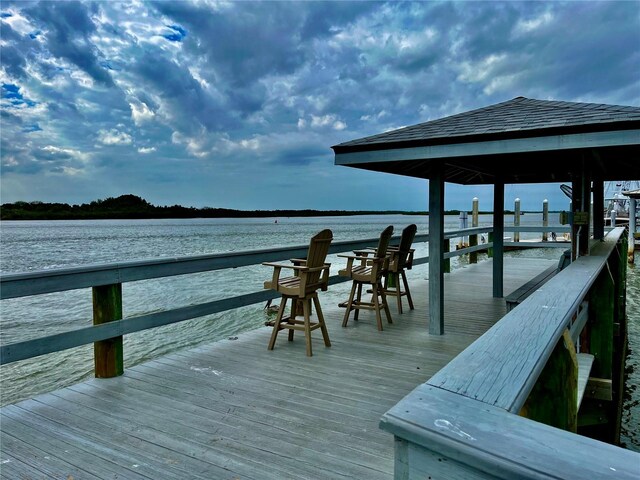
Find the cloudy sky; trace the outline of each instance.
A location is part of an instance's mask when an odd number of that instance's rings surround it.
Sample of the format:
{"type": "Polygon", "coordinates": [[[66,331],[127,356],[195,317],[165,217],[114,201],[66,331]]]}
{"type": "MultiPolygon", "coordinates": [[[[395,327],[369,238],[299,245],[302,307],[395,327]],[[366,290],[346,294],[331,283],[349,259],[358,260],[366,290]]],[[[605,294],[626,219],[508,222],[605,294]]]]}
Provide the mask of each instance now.
{"type": "MultiPolygon", "coordinates": [[[[132,192],[155,204],[223,207],[245,209],[309,208],[427,210],[428,181],[335,166],[330,145],[519,97],[632,105],[640,105],[640,2],[499,3],[469,2],[448,3],[160,1],[160,2],[1,1],[1,202],[42,200],[81,203],[132,192]]],[[[540,208],[541,199],[548,196],[552,208],[565,208],[567,201],[556,186],[505,187],[507,205],[520,195],[525,209],[540,208]]],[[[491,188],[447,186],[447,208],[468,208],[473,195],[481,197],[481,206],[491,207],[491,188]]]]}

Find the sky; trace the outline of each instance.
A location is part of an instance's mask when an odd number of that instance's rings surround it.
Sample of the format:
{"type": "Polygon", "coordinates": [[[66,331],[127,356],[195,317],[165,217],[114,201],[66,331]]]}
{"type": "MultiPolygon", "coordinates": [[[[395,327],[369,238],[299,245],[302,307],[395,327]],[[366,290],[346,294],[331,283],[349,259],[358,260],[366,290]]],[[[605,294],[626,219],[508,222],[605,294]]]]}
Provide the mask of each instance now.
{"type": "MultiPolygon", "coordinates": [[[[96,1],[3,1],[0,5],[0,162],[0,200],[79,203],[126,194],[139,195],[154,204],[252,209],[428,210],[428,181],[334,165],[331,145],[524,96],[530,98],[640,106],[640,2],[356,2],[96,1]]],[[[520,196],[523,210],[541,210],[542,200],[547,197],[551,209],[566,209],[568,200],[556,185],[507,185],[504,192],[507,208],[520,196]]],[[[480,198],[480,209],[492,209],[492,187],[446,185],[445,208],[469,209],[474,195],[480,198]]]]}

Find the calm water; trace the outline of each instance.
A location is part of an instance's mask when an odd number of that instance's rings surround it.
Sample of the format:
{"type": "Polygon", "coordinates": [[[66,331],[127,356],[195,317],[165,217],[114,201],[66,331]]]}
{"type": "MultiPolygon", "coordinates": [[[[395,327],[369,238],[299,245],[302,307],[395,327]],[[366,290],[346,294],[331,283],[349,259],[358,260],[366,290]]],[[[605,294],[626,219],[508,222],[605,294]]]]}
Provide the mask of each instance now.
{"type": "MultiPolygon", "coordinates": [[[[109,220],[105,221],[34,221],[1,223],[0,271],[4,273],[41,270],[151,258],[207,254],[307,244],[310,236],[324,228],[332,228],[335,241],[377,237],[382,229],[392,223],[398,234],[408,223],[417,223],[419,234],[428,232],[428,216],[370,215],[351,217],[279,218],[252,219],[109,220]]],[[[260,290],[264,279],[272,272],[261,265],[236,269],[127,283],[123,285],[124,316],[131,316],[205,302],[260,290]]],[[[91,324],[91,289],[78,290],[0,301],[0,344],[7,344],[70,330],[91,324]]],[[[179,349],[232,336],[264,325],[266,315],[261,304],[125,336],[125,368],[179,349]]],[[[90,345],[0,367],[0,404],[5,405],[90,378],[93,373],[92,347],[90,345]]],[[[629,337],[632,354],[627,362],[629,380],[625,403],[623,440],[627,447],[640,451],[640,354],[640,271],[630,268],[628,288],[629,337]]],[[[323,294],[323,302],[337,303],[346,297],[348,284],[334,286],[323,294]]],[[[512,255],[532,256],[557,259],[561,253],[557,248],[508,253],[512,255]]],[[[541,224],[541,215],[527,214],[522,217],[521,224],[541,224]]],[[[427,278],[427,266],[419,266],[409,272],[410,277],[427,278]]],[[[458,228],[458,218],[452,216],[445,219],[447,231],[458,228]]],[[[427,255],[427,245],[418,243],[416,256],[427,255]]],[[[491,216],[481,216],[480,225],[491,225],[491,216]]],[[[337,266],[345,262],[331,255],[328,261],[337,266]]],[[[452,259],[452,269],[465,260],[452,259]]]]}

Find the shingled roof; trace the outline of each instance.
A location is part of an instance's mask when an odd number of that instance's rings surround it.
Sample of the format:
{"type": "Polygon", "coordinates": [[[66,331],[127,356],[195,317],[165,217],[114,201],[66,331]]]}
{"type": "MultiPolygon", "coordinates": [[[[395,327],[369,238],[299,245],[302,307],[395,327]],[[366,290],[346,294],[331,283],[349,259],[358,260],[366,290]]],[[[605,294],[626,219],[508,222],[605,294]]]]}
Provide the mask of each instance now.
{"type": "Polygon", "coordinates": [[[482,108],[347,142],[332,147],[336,155],[336,164],[429,179],[435,160],[445,162],[445,181],[467,184],[493,183],[498,175],[508,183],[535,183],[568,181],[581,163],[587,160],[592,171],[607,180],[640,179],[640,107],[517,98],[482,108]]]}
{"type": "Polygon", "coordinates": [[[340,150],[355,151],[360,149],[341,148],[346,147],[385,145],[400,143],[431,143],[435,140],[460,141],[481,135],[501,137],[510,136],[531,136],[531,134],[555,134],[561,131],[593,131],[596,125],[598,130],[617,127],[620,122],[640,124],[640,107],[530,99],[522,96],[514,99],[474,110],[343,143],[333,147],[336,151],[340,150]]]}

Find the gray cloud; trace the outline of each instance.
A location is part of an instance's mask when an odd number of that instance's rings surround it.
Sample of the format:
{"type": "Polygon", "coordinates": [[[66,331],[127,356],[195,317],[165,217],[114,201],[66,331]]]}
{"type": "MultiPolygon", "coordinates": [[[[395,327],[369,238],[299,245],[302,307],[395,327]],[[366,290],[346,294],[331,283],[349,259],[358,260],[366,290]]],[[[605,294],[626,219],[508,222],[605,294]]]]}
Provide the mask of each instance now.
{"type": "Polygon", "coordinates": [[[78,1],[50,2],[39,2],[36,6],[25,11],[40,27],[47,30],[48,48],[53,55],[68,60],[93,78],[97,82],[110,87],[114,85],[113,80],[107,69],[100,65],[99,53],[91,41],[90,36],[96,31],[96,27],[90,17],[90,8],[96,8],[95,4],[89,6],[78,1]]]}
{"type": "MultiPolygon", "coordinates": [[[[468,110],[518,96],[626,104],[640,104],[640,22],[637,5],[632,2],[234,2],[211,4],[200,2],[2,2],[2,82],[17,87],[24,100],[2,98],[2,200],[19,200],[23,192],[43,187],[45,174],[78,190],[67,194],[102,196],[131,192],[164,203],[187,203],[247,208],[261,206],[270,186],[287,182],[286,194],[318,198],[317,192],[339,186],[349,192],[349,198],[333,195],[331,208],[390,208],[396,201],[391,193],[379,196],[380,205],[372,206],[369,191],[402,184],[412,202],[426,201],[423,182],[333,167],[331,144],[468,110]],[[293,174],[316,179],[310,187],[286,178],[293,174]],[[100,192],[82,185],[104,185],[100,192]]],[[[287,201],[274,194],[272,208],[282,208],[287,201]]],[[[405,209],[425,209],[423,204],[412,204],[405,209]]]]}
{"type": "Polygon", "coordinates": [[[233,127],[233,118],[224,107],[222,103],[207,92],[185,67],[162,56],[162,52],[157,51],[143,53],[134,67],[135,74],[142,80],[167,103],[167,115],[177,120],[180,131],[191,134],[200,126],[204,127],[208,131],[215,131],[228,127],[233,127]]]}

